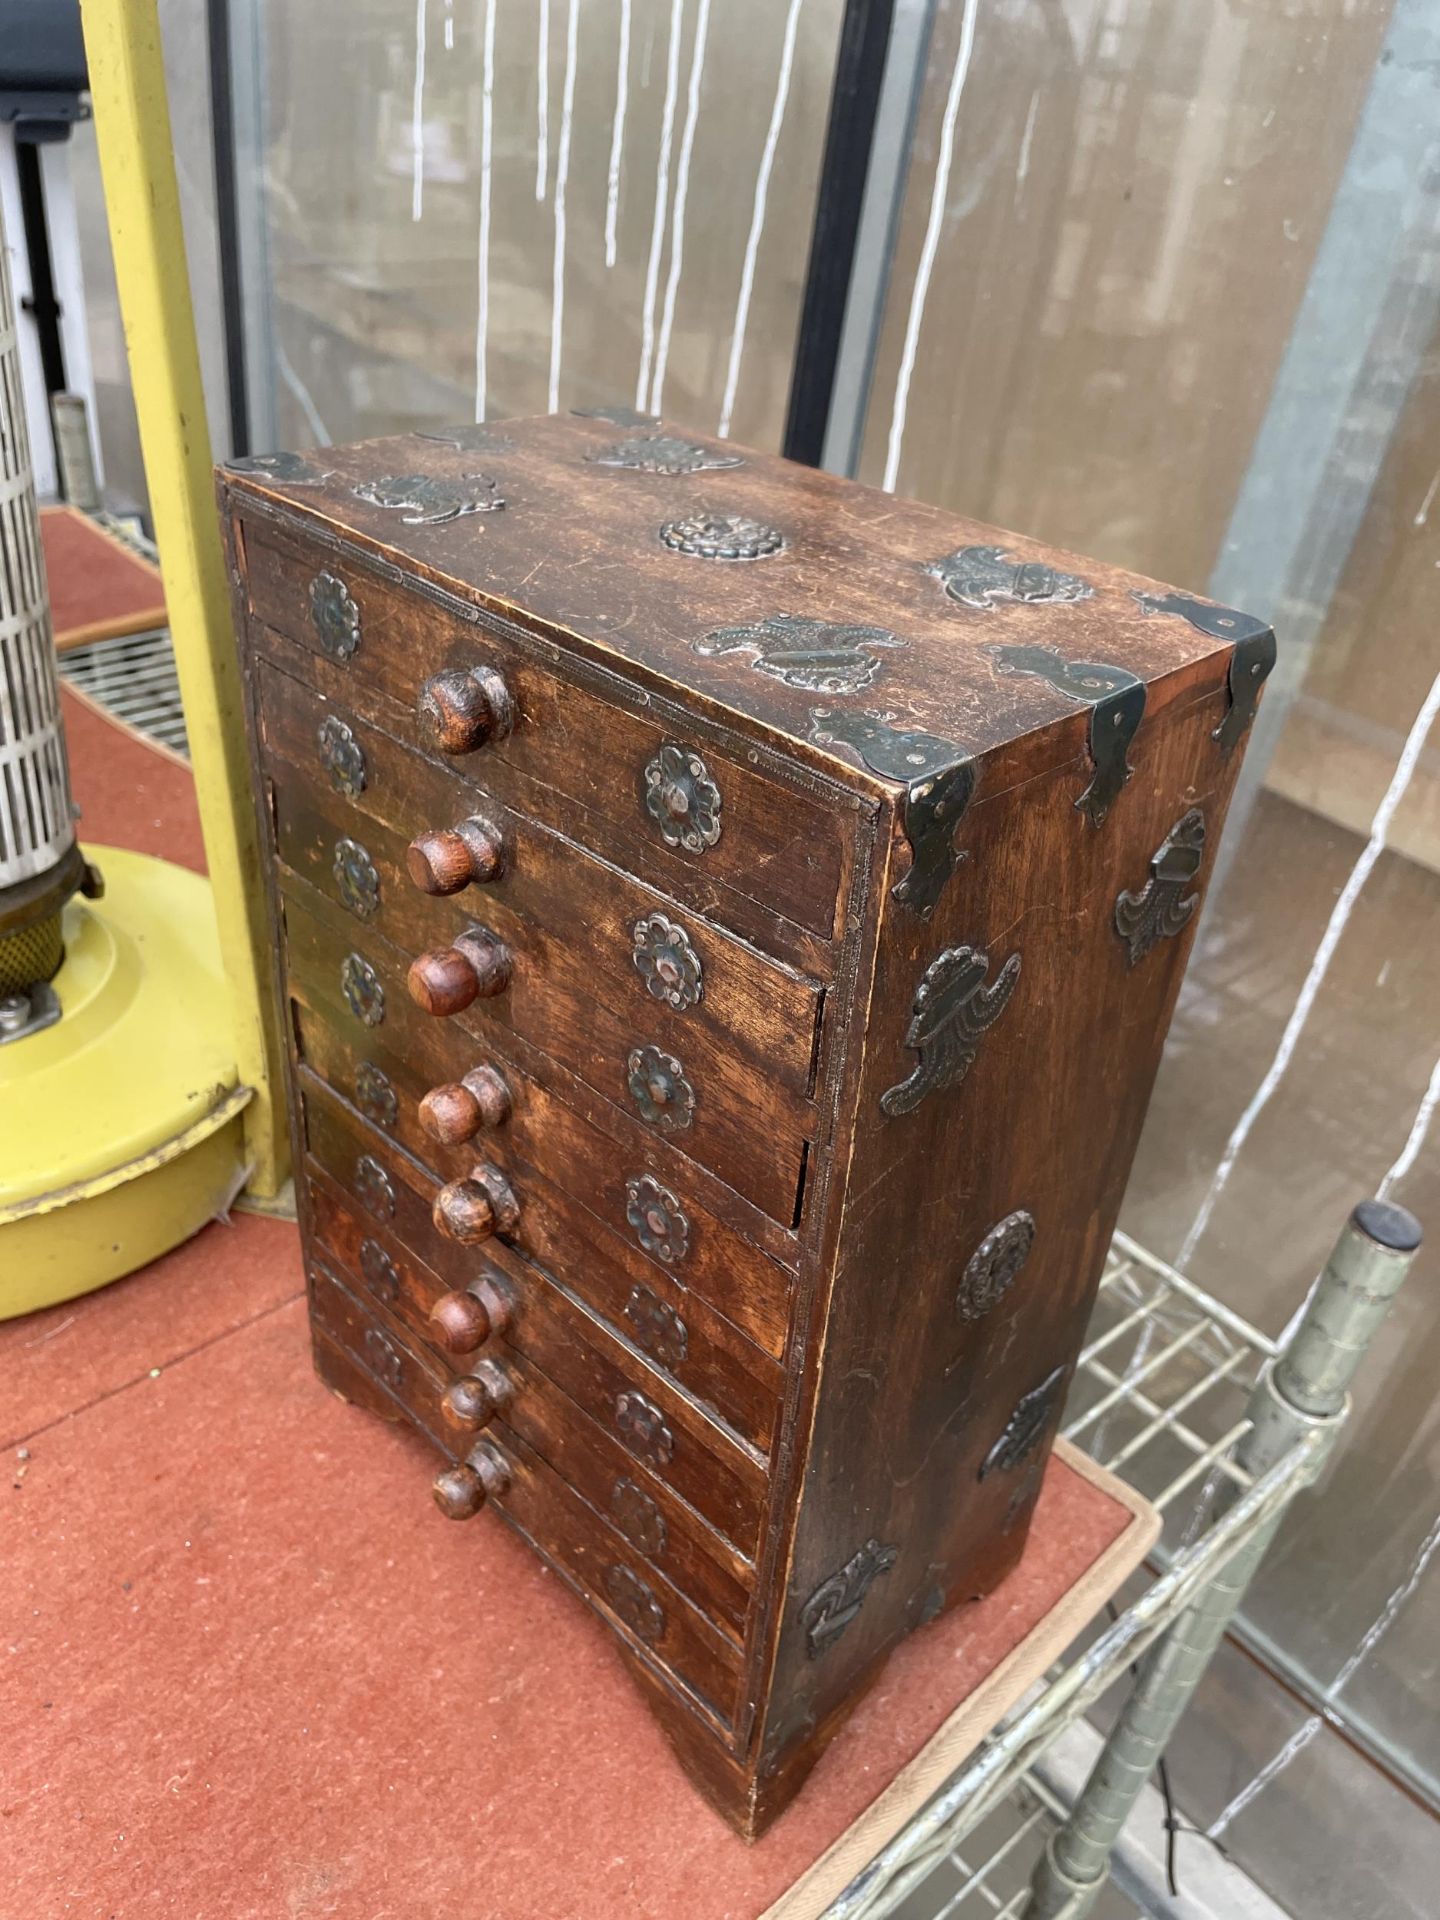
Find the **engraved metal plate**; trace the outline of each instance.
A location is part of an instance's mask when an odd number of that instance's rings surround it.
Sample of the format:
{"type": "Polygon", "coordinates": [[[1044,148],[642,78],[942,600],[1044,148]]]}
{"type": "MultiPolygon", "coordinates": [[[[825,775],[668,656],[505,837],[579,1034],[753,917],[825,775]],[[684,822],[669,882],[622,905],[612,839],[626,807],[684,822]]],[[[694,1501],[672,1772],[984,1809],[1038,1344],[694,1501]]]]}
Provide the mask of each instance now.
{"type": "Polygon", "coordinates": [[[380,1026],[385,1016],[385,999],[383,987],[373,968],[359,954],[351,953],[346,956],[341,965],[341,990],[347,1006],[353,1015],[368,1027],[380,1026]]]}
{"type": "Polygon", "coordinates": [[[296,452],[283,450],[263,454],[235,457],[223,463],[227,471],[261,477],[286,486],[310,486],[322,484],[330,476],[329,472],[296,452]]]}
{"type": "Polygon", "coordinates": [[[1198,904],[1200,894],[1185,892],[1198,876],[1203,860],[1206,832],[1202,810],[1196,808],[1183,815],[1151,859],[1149,877],[1139,892],[1122,891],[1117,898],[1114,917],[1117,933],[1126,943],[1131,967],[1149,953],[1161,938],[1173,938],[1188,924],[1198,904]]]}
{"type": "Polygon", "coordinates": [[[440,525],[468,515],[498,511],[506,504],[495,479],[481,472],[453,476],[431,475],[395,475],[361,483],[351,490],[358,499],[385,509],[400,512],[405,526],[440,525]]]}
{"type": "Polygon", "coordinates": [[[371,1155],[361,1155],[357,1161],[353,1182],[353,1190],[360,1201],[375,1217],[387,1219],[394,1217],[396,1204],[392,1182],[383,1167],[371,1155]]]}
{"type": "Polygon", "coordinates": [[[400,1289],[399,1273],[387,1251],[375,1239],[365,1238],[360,1248],[359,1263],[362,1276],[372,1291],[385,1302],[393,1302],[399,1297],[400,1289]]]}
{"type": "Polygon", "coordinates": [[[369,1327],[364,1334],[363,1345],[367,1362],[377,1379],[392,1391],[398,1391],[404,1378],[404,1363],[401,1353],[387,1335],[379,1328],[369,1327]]]}
{"type": "Polygon", "coordinates": [[[1036,1388],[1022,1397],[1010,1415],[1000,1435],[981,1463],[977,1477],[983,1481],[992,1471],[1010,1471],[1024,1462],[1037,1448],[1059,1407],[1067,1375],[1067,1367],[1062,1363],[1036,1388]]]}
{"type": "Polygon", "coordinates": [[[985,986],[990,958],[972,947],[962,946],[944,950],[928,967],[916,991],[904,1045],[918,1051],[921,1058],[907,1079],[881,1095],[881,1109],[892,1118],[914,1110],[931,1092],[961,1083],[973,1063],[980,1039],[1005,1010],[1022,968],[1018,952],[1007,960],[992,984],[985,986]]]}
{"type": "Polygon", "coordinates": [[[398,1116],[398,1100],[394,1088],[382,1070],[369,1061],[363,1061],[357,1068],[355,1076],[355,1102],[360,1111],[376,1124],[388,1130],[393,1129],[398,1116]]]}
{"type": "Polygon", "coordinates": [[[638,1346],[672,1372],[683,1364],[688,1354],[688,1330],[680,1315],[647,1287],[637,1286],[632,1289],[624,1310],[638,1346]]]}
{"type": "Polygon", "coordinates": [[[606,1594],[617,1616],[634,1633],[649,1645],[663,1638],[666,1624],[663,1608],[649,1584],[627,1567],[616,1565],[607,1569],[604,1580],[606,1594]]]}
{"type": "Polygon", "coordinates": [[[941,581],[949,598],[974,609],[987,611],[1002,602],[1033,604],[1073,603],[1092,597],[1094,588],[1079,577],[1037,562],[1013,562],[1002,547],[975,545],[964,547],[926,566],[924,571],[941,581]]]}
{"type": "Polygon", "coordinates": [[[700,855],[715,844],[721,835],[721,793],[704,760],[693,749],[668,742],[644,767],[642,791],[646,812],[657,825],[666,845],[700,855]]]}
{"type": "Polygon", "coordinates": [[[325,655],[338,663],[349,662],[360,644],[361,627],[359,610],[347,586],[339,577],[328,571],[320,571],[311,582],[309,592],[311,618],[325,655]]]}
{"type": "Polygon", "coordinates": [[[357,918],[369,918],[377,911],[380,903],[378,873],[367,850],[353,839],[342,837],[335,844],[332,871],[340,901],[357,918]]]}
{"type": "Polygon", "coordinates": [[[665,523],[660,530],[660,539],[667,548],[686,555],[724,561],[752,561],[779,554],[786,544],[780,531],[748,517],[710,514],[702,509],[665,523]]]}
{"type": "Polygon", "coordinates": [[[642,1118],[663,1133],[684,1131],[692,1124],[696,1103],[695,1090],[677,1059],[652,1046],[632,1050],[627,1062],[627,1086],[642,1118]]]}
{"type": "Polygon", "coordinates": [[[514,451],[515,441],[483,423],[470,422],[449,428],[418,431],[417,438],[449,446],[459,451],[495,454],[514,451]]]}
{"type": "Polygon", "coordinates": [[[1233,640],[1234,646],[1227,673],[1229,704],[1224,718],[1212,736],[1227,755],[1247,732],[1257,710],[1261,689],[1277,660],[1277,641],[1272,627],[1253,616],[1176,593],[1154,595],[1132,589],[1133,596],[1144,612],[1177,615],[1211,638],[1233,640]]]}
{"type": "Polygon", "coordinates": [[[660,1409],[642,1394],[631,1390],[618,1395],[615,1404],[615,1425],[631,1451],[653,1465],[667,1465],[674,1455],[674,1437],[660,1409]]]}
{"type": "Polygon", "coordinates": [[[367,773],[363,751],[351,728],[335,715],[328,715],[320,722],[317,732],[317,744],[321,763],[328,773],[331,784],[337,791],[349,797],[357,797],[365,790],[367,773]]]}
{"type": "Polygon", "coordinates": [[[956,847],[956,830],[973,796],[977,776],[973,760],[953,743],[925,731],[896,729],[886,713],[847,713],[813,709],[809,734],[818,744],[846,744],[872,771],[907,783],[902,823],[913,854],[911,868],[892,889],[892,896],[925,919],[929,917],[951,875],[968,854],[956,847]]]}
{"type": "Polygon", "coordinates": [[[632,933],[632,960],[650,995],[677,1010],[685,1010],[699,1003],[703,996],[703,970],[701,960],[685,930],[662,914],[655,913],[635,922],[632,933]]]}
{"type": "Polygon", "coordinates": [[[627,1477],[615,1482],[610,1501],[610,1516],[621,1533],[636,1549],[648,1558],[654,1558],[663,1553],[667,1543],[667,1528],[663,1514],[652,1498],[627,1477]]]}
{"type": "Polygon", "coordinates": [[[669,1266],[683,1260],[688,1247],[690,1224],[675,1194],[647,1173],[626,1182],[627,1220],[643,1250],[669,1266]]]}
{"type": "Polygon", "coordinates": [[[598,465],[673,476],[705,470],[722,470],[740,467],[745,463],[740,456],[721,452],[675,436],[653,433],[637,434],[586,454],[586,460],[598,465]]]}
{"type": "Polygon", "coordinates": [[[1036,1230],[1034,1218],[1028,1211],[1017,1210],[996,1223],[984,1236],[967,1262],[956,1294],[956,1310],[962,1319],[972,1322],[980,1320],[1001,1300],[1027,1261],[1033,1245],[1036,1230]]]}
{"type": "Polygon", "coordinates": [[[810,1659],[817,1659],[839,1640],[854,1621],[874,1580],[890,1571],[898,1557],[898,1548],[882,1544],[872,1537],[838,1570],[816,1588],[802,1609],[801,1622],[810,1659]]]}
{"type": "Polygon", "coordinates": [[[742,650],[753,653],[752,667],[792,687],[833,694],[853,693],[871,684],[882,664],[878,650],[901,648],[907,644],[889,630],[871,626],[842,625],[790,614],[775,614],[751,625],[715,630],[692,640],[693,650],[706,658],[742,650]]]}
{"type": "Polygon", "coordinates": [[[1074,803],[1098,829],[1133,773],[1126,754],[1143,717],[1146,703],[1146,684],[1131,672],[1113,664],[1067,661],[1056,648],[1037,646],[999,646],[989,649],[1000,674],[1038,676],[1071,700],[1092,707],[1087,741],[1095,775],[1074,803]]]}

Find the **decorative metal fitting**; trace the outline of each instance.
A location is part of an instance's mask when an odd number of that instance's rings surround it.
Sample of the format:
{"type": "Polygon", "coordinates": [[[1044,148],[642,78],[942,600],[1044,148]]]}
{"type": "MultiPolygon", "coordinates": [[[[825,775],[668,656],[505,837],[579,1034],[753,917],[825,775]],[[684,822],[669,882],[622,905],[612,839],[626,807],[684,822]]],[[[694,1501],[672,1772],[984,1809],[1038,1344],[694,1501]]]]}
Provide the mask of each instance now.
{"type": "Polygon", "coordinates": [[[688,1330],[680,1315],[648,1288],[637,1285],[630,1294],[624,1311],[639,1347],[673,1372],[684,1363],[688,1355],[688,1330]]]}
{"type": "Polygon", "coordinates": [[[664,1517],[654,1500],[632,1481],[622,1477],[614,1484],[609,1507],[610,1516],[621,1533],[641,1554],[653,1559],[665,1551],[668,1531],[664,1517]]]}
{"type": "Polygon", "coordinates": [[[276,451],[270,453],[236,457],[223,463],[228,471],[264,478],[283,485],[299,487],[319,485],[330,477],[330,473],[293,451],[276,451]]]}
{"type": "Polygon", "coordinates": [[[393,1184],[383,1167],[371,1155],[363,1154],[357,1160],[352,1189],[366,1209],[380,1218],[394,1218],[396,1206],[393,1184]]]}
{"type": "Polygon", "coordinates": [[[404,525],[412,526],[444,524],[470,514],[495,512],[505,507],[495,479],[481,472],[452,476],[415,474],[382,477],[356,485],[352,490],[356,498],[388,510],[402,512],[404,525]]]}
{"type": "Polygon", "coordinates": [[[398,1270],[387,1251],[374,1239],[366,1238],[360,1248],[359,1263],[362,1276],[372,1291],[382,1300],[393,1303],[399,1297],[400,1281],[398,1270]]]}
{"type": "Polygon", "coordinates": [[[977,1478],[982,1481],[993,1471],[1009,1471],[1021,1465],[1038,1447],[1059,1407],[1068,1371],[1063,1362],[1037,1387],[1022,1397],[1010,1415],[999,1437],[986,1455],[979,1468],[977,1478]]]}
{"type": "Polygon", "coordinates": [[[373,916],[379,907],[379,876],[368,851],[353,839],[342,837],[335,844],[332,870],[341,903],[356,917],[363,919],[373,916]]]}
{"type": "Polygon", "coordinates": [[[990,962],[988,956],[967,945],[944,950],[928,967],[916,991],[904,1045],[919,1052],[920,1060],[907,1079],[882,1094],[880,1105],[891,1118],[914,1110],[931,1092],[961,1083],[973,1064],[980,1039],[998,1019],[1009,1002],[1021,970],[1020,953],[1011,955],[990,987],[984,985],[990,962]]]}
{"type": "Polygon", "coordinates": [[[893,897],[927,920],[951,875],[968,854],[955,846],[956,830],[973,796],[977,776],[974,761],[953,743],[923,731],[894,729],[887,714],[874,712],[856,714],[813,709],[809,736],[819,744],[846,744],[873,771],[907,783],[902,822],[911,850],[911,867],[892,889],[893,897]]]}
{"type": "Polygon", "coordinates": [[[1067,698],[1092,707],[1087,741],[1095,776],[1074,803],[1099,828],[1133,772],[1126,755],[1143,716],[1146,703],[1146,684],[1130,671],[1112,664],[1066,661],[1056,648],[1030,645],[990,648],[998,672],[1003,675],[1032,675],[1043,679],[1067,698]]]}
{"type": "Polygon", "coordinates": [[[393,1086],[382,1070],[369,1061],[362,1061],[356,1069],[355,1080],[355,1102],[360,1111],[374,1123],[388,1130],[393,1129],[398,1116],[398,1100],[393,1086]]]}
{"type": "Polygon", "coordinates": [[[673,476],[705,470],[722,470],[740,467],[745,463],[740,456],[720,452],[678,437],[655,433],[635,435],[586,454],[586,460],[599,465],[673,476]]]}
{"type": "Polygon", "coordinates": [[[721,833],[721,792],[704,761],[694,749],[667,742],[643,769],[643,797],[646,811],[658,826],[665,844],[699,855],[717,842],[721,833]]]}
{"type": "Polygon", "coordinates": [[[654,1465],[668,1465],[674,1454],[674,1437],[660,1408],[639,1392],[629,1390],[618,1395],[615,1404],[615,1424],[625,1442],[636,1455],[654,1465]]]}
{"type": "Polygon", "coordinates": [[[1220,726],[1211,735],[1227,756],[1249,728],[1257,709],[1262,687],[1277,661],[1277,641],[1272,627],[1251,615],[1176,593],[1156,595],[1133,589],[1131,594],[1144,613],[1175,614],[1211,638],[1233,640],[1234,646],[1227,674],[1229,705],[1220,726]]]}
{"type": "Polygon", "coordinates": [[[417,432],[417,437],[427,441],[446,445],[461,451],[493,454],[514,451],[515,441],[484,424],[471,422],[450,428],[417,432]]]}
{"type": "Polygon", "coordinates": [[[800,1615],[809,1657],[816,1660],[840,1639],[856,1618],[871,1586],[877,1577],[890,1571],[898,1559],[898,1548],[882,1544],[872,1537],[837,1571],[818,1586],[804,1605],[800,1615]]]}
{"type": "Polygon", "coordinates": [[[678,1010],[685,1010],[697,1004],[703,996],[703,970],[701,960],[685,930],[662,914],[654,913],[636,922],[633,928],[632,960],[650,995],[678,1010]]]}
{"type": "Polygon", "coordinates": [[[980,1320],[998,1304],[1026,1263],[1033,1245],[1036,1229],[1034,1218],[1027,1210],[1017,1210],[996,1223],[983,1237],[967,1262],[956,1294],[956,1309],[963,1321],[972,1322],[980,1320]]]}
{"type": "Polygon", "coordinates": [[[1160,938],[1177,936],[1192,918],[1200,897],[1198,893],[1185,894],[1185,889],[1196,879],[1202,865],[1206,833],[1203,812],[1196,807],[1180,817],[1150,861],[1150,876],[1139,892],[1122,891],[1116,901],[1114,921],[1118,935],[1127,943],[1129,964],[1133,966],[1153,949],[1160,938]]]}
{"type": "Polygon", "coordinates": [[[357,605],[346,584],[334,574],[324,569],[312,579],[309,590],[311,618],[325,654],[338,663],[349,662],[359,647],[361,635],[360,615],[357,605]]]}
{"type": "Polygon", "coordinates": [[[712,631],[691,641],[694,652],[707,657],[743,650],[753,651],[752,667],[792,687],[831,694],[854,693],[873,682],[882,663],[875,650],[902,648],[907,644],[889,630],[869,626],[836,624],[801,616],[777,613],[750,625],[712,631]]]}
{"type": "Polygon", "coordinates": [[[961,548],[924,568],[926,573],[940,580],[949,598],[977,610],[988,610],[1002,602],[1031,604],[1072,603],[1092,597],[1094,589],[1080,577],[1039,562],[1015,562],[1008,559],[1003,547],[975,545],[961,548]]]}
{"type": "Polygon", "coordinates": [[[363,751],[351,728],[332,713],[321,721],[317,730],[317,741],[320,760],[336,790],[352,798],[357,797],[365,790],[367,773],[363,751]]]}
{"type": "Polygon", "coordinates": [[[661,542],[669,549],[689,556],[728,561],[749,561],[771,556],[782,551],[786,543],[780,531],[748,517],[711,514],[701,509],[663,524],[660,533],[661,542]]]}
{"type": "Polygon", "coordinates": [[[383,1023],[385,1016],[385,997],[383,987],[373,968],[360,956],[352,952],[346,956],[341,965],[341,985],[343,997],[351,1013],[367,1027],[375,1027],[383,1023]]]}
{"type": "Polygon", "coordinates": [[[628,1180],[626,1184],[627,1220],[643,1250],[668,1265],[674,1265],[683,1260],[688,1248],[690,1224],[676,1196],[653,1176],[647,1174],[628,1180]]]}
{"type": "Polygon", "coordinates": [[[607,1569],[604,1580],[605,1592],[616,1615],[636,1636],[648,1644],[654,1644],[663,1637],[667,1625],[663,1609],[650,1585],[626,1566],[613,1565],[607,1569]]]}
{"type": "Polygon", "coordinates": [[[380,1328],[372,1326],[365,1331],[363,1342],[367,1361],[376,1378],[392,1391],[399,1391],[404,1377],[404,1362],[401,1354],[393,1342],[380,1328]]]}
{"type": "Polygon", "coordinates": [[[627,1082],[630,1093],[645,1121],[665,1133],[684,1131],[692,1124],[696,1103],[696,1094],[679,1061],[651,1045],[632,1051],[627,1060],[627,1082]]]}

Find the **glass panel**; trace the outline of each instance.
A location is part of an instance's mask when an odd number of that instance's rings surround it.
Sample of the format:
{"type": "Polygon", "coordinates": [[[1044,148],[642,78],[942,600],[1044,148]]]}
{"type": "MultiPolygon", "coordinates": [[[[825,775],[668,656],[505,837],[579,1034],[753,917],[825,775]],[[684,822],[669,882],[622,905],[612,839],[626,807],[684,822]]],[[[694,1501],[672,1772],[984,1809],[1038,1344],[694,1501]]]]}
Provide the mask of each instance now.
{"type": "Polygon", "coordinates": [[[565,0],[453,5],[447,0],[247,0],[236,99],[251,99],[264,182],[257,237],[264,259],[262,400],[273,389],[277,443],[294,445],[574,406],[623,403],[774,448],[781,436],[842,0],[724,0],[565,0]],[[261,86],[242,69],[247,50],[260,61],[261,86]]]}
{"type": "MultiPolygon", "coordinates": [[[[1274,1332],[1300,1302],[1352,1201],[1376,1189],[1440,1218],[1440,967],[1440,474],[1440,357],[1436,345],[1440,189],[1433,81],[1440,54],[1440,7],[1427,0],[1316,0],[1286,8],[1219,0],[1066,0],[1059,5],[944,0],[937,19],[867,424],[861,477],[1152,575],[1275,620],[1282,644],[1179,1009],[1124,1215],[1130,1232],[1274,1332]]],[[[1364,1374],[1356,1419],[1320,1497],[1301,1502],[1249,1603],[1247,1631],[1400,1773],[1433,1794],[1440,1771],[1436,1486],[1440,1455],[1435,1255],[1427,1252],[1364,1374]]],[[[1237,1794],[1267,1756],[1235,1766],[1237,1794]]]]}

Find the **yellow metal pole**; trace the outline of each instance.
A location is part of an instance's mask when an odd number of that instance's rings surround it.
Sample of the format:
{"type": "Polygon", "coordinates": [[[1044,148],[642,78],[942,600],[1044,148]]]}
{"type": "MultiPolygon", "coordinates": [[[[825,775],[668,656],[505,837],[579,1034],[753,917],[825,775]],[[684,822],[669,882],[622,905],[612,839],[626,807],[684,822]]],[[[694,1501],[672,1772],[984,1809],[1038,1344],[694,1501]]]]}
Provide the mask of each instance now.
{"type": "Polygon", "coordinates": [[[211,456],[185,253],[156,0],[82,0],[82,18],[107,213],[147,482],[171,627],[222,951],[234,1008],[234,1044],[241,1081],[255,1090],[245,1118],[252,1191],[272,1196],[286,1176],[288,1154],[280,1108],[281,1050],[263,913],[260,856],[249,790],[238,667],[212,487],[211,456]]]}

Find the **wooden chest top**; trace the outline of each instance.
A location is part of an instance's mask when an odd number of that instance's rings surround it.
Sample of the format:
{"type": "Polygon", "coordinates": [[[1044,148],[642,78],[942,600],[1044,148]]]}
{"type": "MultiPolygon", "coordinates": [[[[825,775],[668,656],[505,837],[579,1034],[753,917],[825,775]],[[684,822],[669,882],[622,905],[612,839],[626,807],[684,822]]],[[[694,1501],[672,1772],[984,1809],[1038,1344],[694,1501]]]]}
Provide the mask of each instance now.
{"type": "Polygon", "coordinates": [[[1007,774],[1037,768],[1012,749],[1043,730],[1047,765],[1074,752],[1096,698],[1133,678],[1146,684],[1148,714],[1221,676],[1234,642],[1266,633],[1256,621],[1175,593],[1147,579],[776,458],[656,425],[563,415],[237,462],[228,481],[420,578],[664,693],[684,689],[734,727],[854,783],[862,769],[886,782],[909,779],[902,749],[865,751],[864,716],[880,717],[888,733],[920,736],[908,764],[998,755],[1007,774]],[[1106,669],[1103,684],[1081,672],[1087,663],[1106,669]]]}

